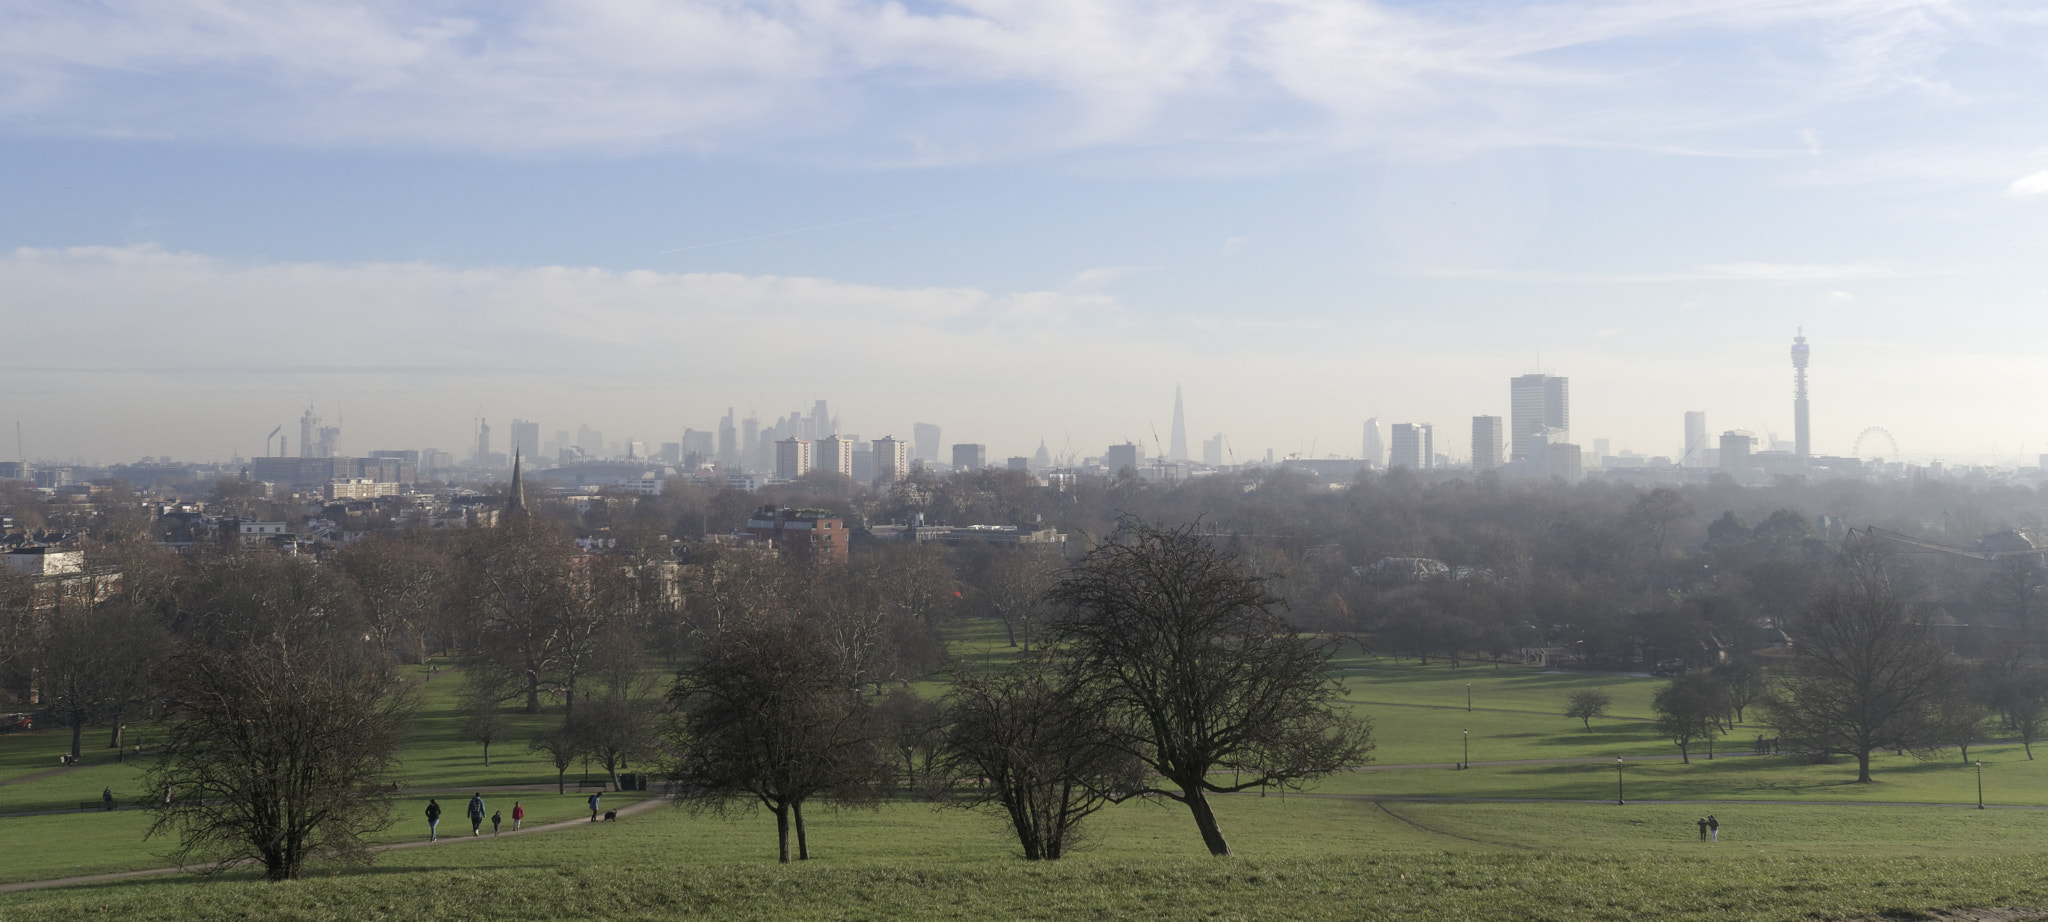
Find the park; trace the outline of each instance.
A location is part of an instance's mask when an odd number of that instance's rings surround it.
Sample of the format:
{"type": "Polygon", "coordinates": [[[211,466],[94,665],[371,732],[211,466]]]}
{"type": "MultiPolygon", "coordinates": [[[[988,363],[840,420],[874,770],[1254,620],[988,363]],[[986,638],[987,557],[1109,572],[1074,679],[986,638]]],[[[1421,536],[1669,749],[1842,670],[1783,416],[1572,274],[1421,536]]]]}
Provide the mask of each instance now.
{"type": "MultiPolygon", "coordinates": [[[[2048,904],[2037,853],[2048,824],[2048,770],[2013,744],[1978,744],[1968,765],[1955,754],[1880,757],[1872,784],[1854,784],[1854,763],[1749,752],[1762,728],[1734,727],[1711,758],[1684,763],[1654,725],[1650,700],[1664,679],[1478,663],[1424,665],[1351,650],[1334,661],[1346,706],[1374,722],[1372,762],[1291,791],[1250,792],[1215,799],[1236,856],[1211,860],[1181,810],[1143,799],[1114,805],[1092,820],[1084,847],[1060,862],[1022,862],[998,819],[904,795],[874,805],[813,814],[813,860],[778,867],[762,812],[716,815],[673,808],[657,795],[606,793],[605,806],[627,810],[617,823],[578,823],[470,842],[458,806],[476,788],[495,810],[522,802],[529,828],[587,818],[583,791],[556,794],[551,763],[508,746],[483,768],[479,747],[462,735],[459,686],[445,663],[410,668],[422,700],[399,767],[396,819],[371,870],[319,872],[276,886],[234,869],[211,879],[176,873],[0,893],[0,918],[42,918],[95,911],[130,918],[666,918],[709,913],[723,918],[1148,917],[1534,918],[1911,918],[1939,910],[2048,904]],[[1563,715],[1569,694],[1589,687],[1608,693],[1613,706],[1587,726],[1563,715]],[[426,797],[448,804],[442,844],[422,848],[426,797]],[[1723,823],[1718,842],[1700,843],[1694,820],[1711,812],[1723,823]]],[[[7,855],[0,886],[160,868],[164,842],[144,842],[145,813],[100,808],[102,790],[134,791],[145,759],[93,752],[77,767],[57,767],[67,734],[45,729],[0,738],[0,847],[7,855]]],[[[991,666],[1009,655],[996,626],[964,624],[950,638],[959,659],[991,666]]]]}

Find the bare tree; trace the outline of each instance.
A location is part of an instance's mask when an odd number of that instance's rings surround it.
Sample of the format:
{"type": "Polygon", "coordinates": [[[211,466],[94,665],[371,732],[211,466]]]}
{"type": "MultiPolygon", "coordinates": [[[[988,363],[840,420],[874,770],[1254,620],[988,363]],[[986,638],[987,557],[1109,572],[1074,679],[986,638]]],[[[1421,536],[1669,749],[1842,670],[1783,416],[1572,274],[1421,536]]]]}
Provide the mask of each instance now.
{"type": "Polygon", "coordinates": [[[944,789],[939,766],[946,747],[946,715],[939,703],[922,697],[904,688],[892,689],[874,708],[878,739],[888,748],[895,768],[902,770],[905,791],[936,797],[943,795],[944,789]]]}
{"type": "Polygon", "coordinates": [[[764,618],[729,624],[700,656],[679,675],[669,697],[678,711],[669,731],[680,755],[673,772],[685,788],[685,802],[711,810],[765,806],[776,815],[781,862],[790,861],[789,834],[793,821],[799,859],[810,858],[802,808],[812,798],[861,803],[872,799],[881,764],[864,702],[850,691],[842,656],[816,623],[789,618],[764,618]]]}
{"type": "Polygon", "coordinates": [[[1767,704],[1769,720],[1790,745],[1813,753],[1850,755],[1858,759],[1858,782],[1870,782],[1870,753],[1885,748],[1924,750],[1935,741],[1929,714],[1949,680],[1951,666],[1947,652],[1933,639],[1925,621],[1915,615],[1879,571],[1867,568],[1851,574],[1851,582],[1820,591],[1794,629],[1793,637],[1800,670],[1784,679],[1783,695],[1767,704]]]}
{"type": "Polygon", "coordinates": [[[1657,691],[1652,702],[1652,708],[1658,715],[1658,726],[1661,733],[1681,748],[1682,761],[1689,763],[1689,750],[1693,744],[1703,742],[1710,744],[1718,734],[1720,717],[1727,709],[1724,695],[1718,683],[1705,673],[1693,673],[1668,683],[1657,691]]]}
{"type": "Polygon", "coordinates": [[[187,648],[168,672],[173,676],[173,719],[162,756],[148,769],[147,788],[155,818],[148,835],[175,835],[180,843],[171,855],[177,862],[205,861],[216,871],[245,860],[260,863],[269,881],[296,879],[311,858],[358,864],[371,860],[366,838],[388,826],[389,801],[380,780],[395,761],[400,727],[412,705],[381,654],[332,644],[290,642],[280,636],[229,652],[187,648]]]}
{"type": "Polygon", "coordinates": [[[2031,744],[2040,739],[2048,723],[2048,669],[2025,647],[2007,646],[1995,652],[1977,666],[1978,692],[1986,705],[1998,713],[2006,729],[2021,741],[2029,760],[2033,759],[2031,744]]]}
{"type": "Polygon", "coordinates": [[[1739,659],[1713,668],[1712,674],[1720,681],[1726,703],[1733,710],[1734,720],[1737,724],[1743,721],[1746,710],[1769,697],[1767,678],[1762,668],[1747,659],[1739,659]]]}
{"type": "Polygon", "coordinates": [[[1582,689],[1573,692],[1568,696],[1566,709],[1563,715],[1568,718],[1581,719],[1586,729],[1590,731],[1590,719],[1604,716],[1611,703],[1611,697],[1605,692],[1595,689],[1582,689]]]}
{"type": "Polygon", "coordinates": [[[948,703],[950,749],[957,768],[982,780],[965,805],[998,807],[1010,821],[1027,860],[1057,860],[1079,844],[1082,820],[1142,785],[1142,766],[1124,747],[1084,688],[1037,660],[1029,660],[992,675],[956,675],[948,703]]]}
{"type": "Polygon", "coordinates": [[[512,729],[509,721],[503,713],[501,696],[490,689],[468,689],[462,703],[464,718],[464,728],[469,738],[481,744],[483,749],[483,763],[486,768],[490,765],[490,748],[493,743],[507,737],[512,729]]]}
{"type": "Polygon", "coordinates": [[[528,752],[545,754],[558,772],[558,794],[566,793],[566,770],[580,757],[586,754],[585,741],[580,733],[569,727],[557,727],[528,740],[528,752]]]}
{"type": "Polygon", "coordinates": [[[1363,762],[1372,747],[1370,723],[1335,709],[1339,688],[1328,670],[1336,642],[1304,639],[1276,609],[1277,601],[1239,562],[1191,527],[1161,528],[1126,519],[1109,539],[1097,545],[1051,596],[1068,611],[1050,625],[1048,638],[1118,732],[1118,744],[1160,777],[1145,790],[1187,805],[1207,847],[1218,857],[1231,852],[1206,796],[1276,785],[1289,786],[1363,762]]]}

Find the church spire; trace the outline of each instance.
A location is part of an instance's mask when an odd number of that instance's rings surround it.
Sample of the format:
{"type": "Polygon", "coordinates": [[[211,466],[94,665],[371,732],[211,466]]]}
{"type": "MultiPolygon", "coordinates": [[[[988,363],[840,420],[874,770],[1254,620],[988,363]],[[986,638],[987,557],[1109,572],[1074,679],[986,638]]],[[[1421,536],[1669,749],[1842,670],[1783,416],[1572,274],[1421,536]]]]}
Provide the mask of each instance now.
{"type": "Polygon", "coordinates": [[[515,448],[514,459],[509,492],[505,509],[506,515],[522,515],[527,511],[524,499],[520,451],[515,448]]]}

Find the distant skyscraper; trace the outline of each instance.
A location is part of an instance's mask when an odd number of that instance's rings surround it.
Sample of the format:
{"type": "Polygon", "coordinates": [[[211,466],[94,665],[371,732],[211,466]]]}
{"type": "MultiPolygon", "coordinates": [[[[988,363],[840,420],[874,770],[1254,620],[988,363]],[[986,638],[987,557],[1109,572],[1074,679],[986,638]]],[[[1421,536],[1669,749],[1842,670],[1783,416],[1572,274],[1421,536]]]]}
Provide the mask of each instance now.
{"type": "Polygon", "coordinates": [[[1434,461],[1433,440],[1433,425],[1401,423],[1391,426],[1391,450],[1387,467],[1405,466],[1416,471],[1431,469],[1434,461]]]}
{"type": "Polygon", "coordinates": [[[851,478],[853,474],[852,455],[854,447],[854,442],[835,436],[816,440],[812,448],[812,469],[830,470],[851,478]]]}
{"type": "Polygon", "coordinates": [[[512,423],[510,446],[516,455],[532,458],[540,456],[540,430],[537,422],[515,419],[512,423]]]}
{"type": "Polygon", "coordinates": [[[1504,438],[1503,419],[1498,416],[1474,416],[1472,423],[1472,446],[1471,451],[1472,467],[1476,472],[1497,469],[1504,461],[1504,438]]]}
{"type": "Polygon", "coordinates": [[[1387,465],[1387,448],[1380,422],[1376,417],[1365,420],[1362,448],[1362,458],[1373,467],[1381,467],[1387,465]]]}
{"type": "Polygon", "coordinates": [[[301,458],[308,458],[316,457],[317,446],[316,442],[318,425],[321,420],[314,412],[310,406],[302,416],[300,434],[301,458]]]}
{"type": "Polygon", "coordinates": [[[740,468],[738,437],[734,410],[729,407],[727,415],[720,421],[718,433],[718,464],[722,471],[731,472],[740,468]]]}
{"type": "Polygon", "coordinates": [[[941,449],[941,430],[938,425],[926,423],[916,423],[913,428],[913,437],[917,459],[928,462],[938,462],[941,449]]]}
{"type": "Polygon", "coordinates": [[[820,399],[815,402],[814,407],[810,420],[814,438],[821,439],[838,432],[836,424],[829,412],[826,400],[820,399]]]}
{"type": "Polygon", "coordinates": [[[474,460],[478,464],[484,464],[488,462],[491,451],[491,429],[486,421],[480,418],[478,422],[476,454],[474,460]]]}
{"type": "Polygon", "coordinates": [[[1702,467],[1706,465],[1706,454],[1710,447],[1707,432],[1705,411],[1686,411],[1684,415],[1684,449],[1680,465],[1687,467],[1702,467]]]}
{"type": "Polygon", "coordinates": [[[1719,441],[1719,467],[1724,470],[1742,470],[1748,468],[1751,448],[1756,442],[1754,435],[1746,430],[1730,430],[1721,435],[1719,441]]]}
{"type": "Polygon", "coordinates": [[[961,443],[952,446],[952,466],[955,471],[967,471],[978,470],[986,466],[986,446],[981,444],[961,443]]]}
{"type": "Polygon", "coordinates": [[[1800,327],[1791,350],[1792,363],[1795,369],[1794,421],[1795,427],[1795,456],[1803,460],[1811,457],[1807,372],[1810,349],[1800,327]]]}
{"type": "Polygon", "coordinates": [[[1114,474],[1127,467],[1136,469],[1138,465],[1138,449],[1134,443],[1127,442],[1122,444],[1109,446],[1103,455],[1102,466],[1114,474]]]}
{"type": "Polygon", "coordinates": [[[812,443],[806,440],[790,438],[775,442],[777,451],[775,470],[776,477],[785,480],[794,480],[801,477],[812,468],[812,443]]]}
{"type": "Polygon", "coordinates": [[[579,425],[576,444],[583,452],[586,457],[593,458],[604,457],[605,451],[603,433],[586,425],[579,425]]]}
{"type": "Polygon", "coordinates": [[[1511,378],[1511,417],[1510,440],[1511,460],[1528,460],[1525,447],[1529,437],[1547,429],[1565,430],[1565,435],[1552,441],[1569,441],[1568,378],[1542,374],[1529,374],[1511,378]]]}
{"type": "Polygon", "coordinates": [[[741,422],[741,444],[743,450],[742,467],[748,470],[759,470],[765,468],[767,459],[760,456],[761,447],[764,443],[761,437],[760,421],[756,415],[751,414],[741,422]]]}
{"type": "Polygon", "coordinates": [[[1212,438],[1203,440],[1203,458],[1202,463],[1211,467],[1222,467],[1224,454],[1223,441],[1223,436],[1219,433],[1212,438]]]}
{"type": "Polygon", "coordinates": [[[894,482],[902,479],[908,475],[910,466],[909,443],[895,439],[890,435],[872,441],[873,462],[875,469],[874,479],[881,482],[894,482]]]}
{"type": "Polygon", "coordinates": [[[1181,389],[1177,384],[1170,435],[1168,461],[1185,461],[1189,459],[1181,389]]]}

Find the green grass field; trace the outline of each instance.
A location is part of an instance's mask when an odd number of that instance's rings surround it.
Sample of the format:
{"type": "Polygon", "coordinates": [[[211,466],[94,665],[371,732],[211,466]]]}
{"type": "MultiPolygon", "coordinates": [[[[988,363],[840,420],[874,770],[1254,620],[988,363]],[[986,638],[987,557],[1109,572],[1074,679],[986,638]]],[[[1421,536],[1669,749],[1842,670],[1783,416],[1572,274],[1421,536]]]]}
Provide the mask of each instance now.
{"type": "MultiPolygon", "coordinates": [[[[1184,807],[1170,803],[1123,803],[1091,821],[1089,848],[1059,863],[1023,863],[1001,822],[985,814],[899,801],[871,810],[811,812],[812,862],[777,867],[772,819],[766,815],[703,816],[664,806],[608,823],[507,839],[383,852],[373,869],[272,886],[233,874],[211,880],[179,875],[0,896],[0,920],[100,913],[135,918],[752,918],[1062,918],[1082,915],[1151,918],[1821,919],[1904,918],[1936,908],[2048,905],[2048,872],[2036,858],[2048,833],[2048,809],[1974,809],[1977,773],[1957,758],[1880,757],[1873,785],[1853,784],[1854,766],[1784,757],[1656,758],[1677,752],[1641,719],[1660,680],[1351,657],[1343,662],[1347,705],[1376,723],[1376,767],[1456,763],[1469,730],[1474,768],[1398,767],[1343,773],[1289,795],[1217,797],[1217,810],[1237,856],[1208,858],[1184,807]],[[1587,729],[1559,715],[1570,690],[1604,688],[1616,712],[1587,729]],[[1710,811],[1723,821],[1722,842],[1700,844],[1694,819],[1710,811]],[[1615,806],[1615,755],[1623,756],[1628,806],[1615,806]],[[1593,759],[1516,765],[1488,762],[1593,759]]],[[[163,845],[142,842],[143,813],[0,818],[0,883],[154,866],[163,845]]],[[[398,777],[418,790],[553,781],[553,767],[526,755],[522,741],[498,745],[486,770],[454,707],[459,683],[446,674],[420,686],[421,708],[398,777]]],[[[1992,804],[2048,808],[2048,758],[2033,762],[2015,745],[1976,747],[1992,804]]],[[[0,789],[0,812],[96,796],[101,785],[133,783],[138,766],[105,764],[89,750],[86,769],[0,789]]],[[[69,738],[48,731],[0,738],[0,781],[53,767],[69,738]]],[[[962,668],[990,668],[1012,657],[999,625],[976,624],[955,639],[962,668]]],[[[582,795],[520,792],[534,823],[581,815],[582,795]]],[[[406,795],[383,842],[418,840],[424,796],[406,795]]],[[[1743,727],[1722,750],[1745,749],[1759,730],[1743,727]]],[[[524,715],[519,736],[560,717],[524,715]]],[[[492,794],[492,807],[509,807],[513,794],[492,794]]]]}

